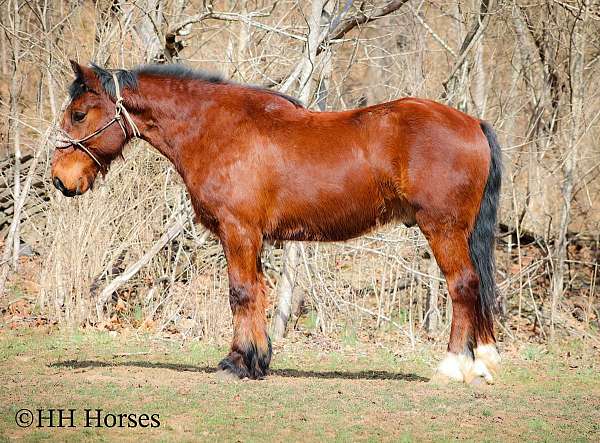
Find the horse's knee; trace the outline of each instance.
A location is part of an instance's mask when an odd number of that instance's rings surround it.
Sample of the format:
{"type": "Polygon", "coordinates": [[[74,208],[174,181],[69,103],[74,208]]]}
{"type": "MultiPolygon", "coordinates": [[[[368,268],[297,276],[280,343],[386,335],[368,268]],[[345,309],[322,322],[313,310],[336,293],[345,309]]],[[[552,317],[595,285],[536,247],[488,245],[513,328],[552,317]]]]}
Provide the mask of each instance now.
{"type": "Polygon", "coordinates": [[[237,286],[231,285],[229,292],[229,301],[232,312],[236,312],[240,308],[244,308],[249,305],[251,301],[251,297],[250,292],[247,287],[241,286],[237,286]]]}

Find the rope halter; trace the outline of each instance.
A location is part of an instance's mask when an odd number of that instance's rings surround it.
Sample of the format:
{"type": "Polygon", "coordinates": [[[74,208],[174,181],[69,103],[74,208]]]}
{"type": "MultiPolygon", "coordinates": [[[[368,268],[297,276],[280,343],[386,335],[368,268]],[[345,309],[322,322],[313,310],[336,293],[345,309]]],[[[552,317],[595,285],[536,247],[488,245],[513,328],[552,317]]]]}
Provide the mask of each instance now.
{"type": "Polygon", "coordinates": [[[83,143],[84,142],[98,135],[117,121],[126,138],[129,137],[126,130],[125,121],[129,125],[133,137],[140,137],[140,132],[123,103],[123,98],[121,95],[119,82],[115,71],[113,71],[112,76],[115,87],[115,116],[100,128],[85,137],[78,139],[71,138],[70,135],[60,128],[55,128],[56,135],[55,138],[55,145],[56,149],[65,149],[71,146],[79,148],[85,152],[103,170],[102,164],[83,143]]]}

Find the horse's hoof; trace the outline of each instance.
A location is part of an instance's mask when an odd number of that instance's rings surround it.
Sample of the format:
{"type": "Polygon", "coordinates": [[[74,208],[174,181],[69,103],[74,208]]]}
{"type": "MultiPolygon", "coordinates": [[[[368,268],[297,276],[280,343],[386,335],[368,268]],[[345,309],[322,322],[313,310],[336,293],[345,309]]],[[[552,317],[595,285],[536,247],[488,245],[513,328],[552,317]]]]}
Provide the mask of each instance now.
{"type": "Polygon", "coordinates": [[[241,357],[234,355],[230,354],[221,361],[218,366],[221,372],[229,374],[233,378],[242,379],[247,378],[251,378],[251,374],[245,366],[241,357]]]}
{"type": "Polygon", "coordinates": [[[487,384],[486,379],[482,376],[475,376],[470,380],[468,384],[471,386],[476,387],[482,387],[486,385],[487,384]]]}
{"type": "Polygon", "coordinates": [[[438,371],[436,371],[432,376],[430,379],[429,383],[433,385],[440,386],[447,386],[452,380],[446,375],[438,371]]]}
{"type": "Polygon", "coordinates": [[[261,380],[265,378],[268,369],[260,367],[257,365],[251,369],[247,368],[242,358],[238,355],[234,354],[230,354],[219,363],[218,368],[221,370],[218,372],[226,372],[232,377],[240,379],[246,379],[261,380]]]}
{"type": "Polygon", "coordinates": [[[219,369],[215,374],[217,378],[218,379],[225,382],[237,381],[241,378],[236,374],[230,371],[223,369],[219,369]]]}
{"type": "Polygon", "coordinates": [[[469,374],[472,364],[472,360],[467,356],[463,354],[456,354],[448,352],[446,356],[442,361],[438,367],[435,374],[432,379],[437,379],[443,382],[445,380],[445,384],[452,382],[464,382],[466,374],[469,374]]]}
{"type": "Polygon", "coordinates": [[[474,349],[475,359],[473,367],[473,372],[478,376],[483,377],[488,384],[493,384],[495,378],[499,371],[499,367],[501,359],[496,347],[495,344],[490,344],[486,345],[482,345],[474,349]]]}

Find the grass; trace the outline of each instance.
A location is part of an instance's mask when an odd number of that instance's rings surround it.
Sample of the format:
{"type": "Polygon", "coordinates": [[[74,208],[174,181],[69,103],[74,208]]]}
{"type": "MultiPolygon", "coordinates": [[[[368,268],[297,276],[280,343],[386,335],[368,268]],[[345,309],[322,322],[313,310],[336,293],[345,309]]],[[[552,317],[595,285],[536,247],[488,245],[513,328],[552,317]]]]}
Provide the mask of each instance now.
{"type": "Polygon", "coordinates": [[[437,386],[427,382],[437,356],[426,348],[400,358],[387,351],[357,344],[352,334],[344,340],[349,343],[333,353],[302,342],[279,345],[272,365],[273,374],[263,381],[226,381],[213,371],[226,349],[197,342],[183,344],[141,336],[112,336],[107,333],[73,331],[46,333],[25,329],[13,331],[0,331],[0,439],[99,441],[142,439],[153,441],[331,441],[443,441],[459,439],[480,441],[600,441],[600,380],[597,357],[578,359],[573,353],[543,352],[529,347],[505,356],[504,370],[495,386],[474,388],[460,384],[437,386]],[[22,409],[75,408],[75,428],[19,428],[15,423],[15,414],[22,409]],[[85,409],[103,409],[103,414],[157,414],[160,427],[87,428],[83,426],[85,409]]]}

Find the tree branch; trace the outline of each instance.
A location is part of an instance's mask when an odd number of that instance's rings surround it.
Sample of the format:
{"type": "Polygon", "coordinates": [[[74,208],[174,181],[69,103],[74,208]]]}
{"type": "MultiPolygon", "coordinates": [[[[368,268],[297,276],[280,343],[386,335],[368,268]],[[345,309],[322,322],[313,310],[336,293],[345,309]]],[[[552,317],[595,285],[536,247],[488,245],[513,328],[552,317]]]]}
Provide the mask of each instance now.
{"type": "Polygon", "coordinates": [[[355,16],[342,21],[337,27],[328,33],[320,44],[317,51],[317,55],[321,52],[331,43],[335,40],[341,39],[349,32],[355,28],[388,15],[400,9],[409,0],[392,0],[384,6],[374,9],[368,16],[362,12],[355,16]]]}
{"type": "Polygon", "coordinates": [[[465,61],[468,54],[475,44],[481,37],[489,21],[489,12],[491,0],[481,0],[480,5],[480,11],[477,19],[465,37],[461,45],[461,47],[458,53],[458,57],[452,69],[450,74],[443,83],[444,90],[448,92],[450,82],[451,82],[465,61]]]}

